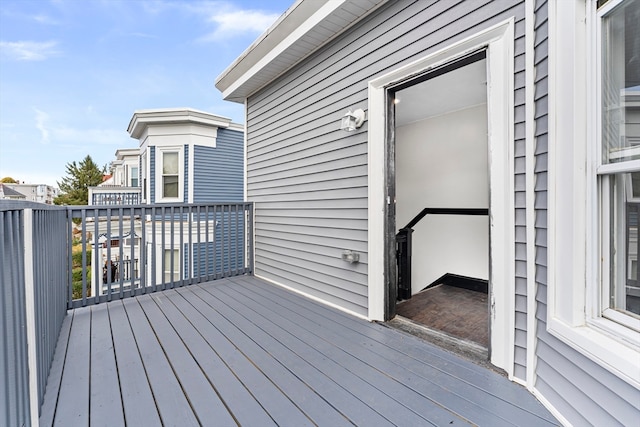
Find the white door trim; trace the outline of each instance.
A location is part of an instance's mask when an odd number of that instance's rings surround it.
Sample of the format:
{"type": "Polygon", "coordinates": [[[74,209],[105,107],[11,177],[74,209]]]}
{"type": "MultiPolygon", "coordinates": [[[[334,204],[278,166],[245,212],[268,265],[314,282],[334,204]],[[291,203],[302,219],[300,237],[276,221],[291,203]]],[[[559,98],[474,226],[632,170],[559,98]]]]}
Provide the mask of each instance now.
{"type": "Polygon", "coordinates": [[[385,206],[388,202],[385,185],[386,169],[386,95],[388,87],[408,78],[454,60],[483,47],[487,47],[488,132],[490,176],[491,181],[490,210],[491,245],[490,255],[491,311],[491,362],[506,371],[511,378],[513,371],[514,314],[515,298],[514,278],[515,252],[514,195],[514,155],[512,146],[514,121],[514,20],[511,18],[375,79],[369,82],[368,149],[368,316],[370,320],[384,320],[385,270],[385,243],[384,238],[385,206]]]}

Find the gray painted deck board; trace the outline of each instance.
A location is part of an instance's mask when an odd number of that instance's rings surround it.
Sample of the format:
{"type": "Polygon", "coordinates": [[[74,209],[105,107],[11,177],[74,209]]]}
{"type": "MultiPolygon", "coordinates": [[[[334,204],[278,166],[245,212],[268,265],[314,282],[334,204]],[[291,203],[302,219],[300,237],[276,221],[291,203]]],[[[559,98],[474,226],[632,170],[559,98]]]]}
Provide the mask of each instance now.
{"type": "Polygon", "coordinates": [[[184,393],[180,392],[181,388],[160,345],[155,336],[138,302],[134,299],[126,299],[123,304],[133,328],[134,336],[136,340],[149,382],[154,394],[156,402],[163,424],[170,425],[197,426],[199,423],[184,393]]]}
{"type": "MultiPolygon", "coordinates": [[[[290,304],[282,304],[282,299],[270,298],[262,293],[261,298],[268,297],[274,304],[282,305],[282,310],[270,310],[275,314],[287,309],[287,316],[292,324],[300,327],[300,334],[315,334],[319,331],[318,339],[328,340],[337,348],[331,350],[351,353],[361,361],[379,369],[383,366],[385,378],[392,378],[399,384],[409,384],[415,393],[422,393],[421,399],[428,398],[439,404],[451,405],[454,401],[460,408],[459,415],[478,425],[500,425],[500,418],[510,412],[509,417],[531,425],[545,425],[539,417],[504,400],[488,393],[481,399],[477,387],[465,382],[461,383],[459,378],[430,367],[422,362],[404,355],[392,348],[377,347],[374,352],[368,349],[372,347],[368,339],[354,340],[351,332],[346,332],[342,323],[332,321],[319,323],[321,317],[310,314],[308,310],[304,310],[304,316],[297,314],[297,309],[290,304]],[[322,330],[318,330],[317,324],[322,324],[322,330]]],[[[250,300],[255,293],[259,293],[261,287],[255,284],[249,289],[239,279],[234,281],[246,291],[243,301],[250,300]]],[[[410,391],[404,390],[402,394],[404,403],[409,403],[410,391]]],[[[349,369],[355,372],[361,366],[355,365],[349,369]]],[[[257,305],[257,309],[268,315],[266,311],[257,305]]],[[[287,327],[290,332],[295,326],[287,327]]],[[[381,388],[388,391],[388,385],[381,388]]]]}
{"type": "Polygon", "coordinates": [[[73,425],[89,425],[89,412],[90,338],[91,316],[90,311],[84,310],[74,314],[68,345],[67,355],[61,381],[54,425],[64,426],[73,425]]]}
{"type": "Polygon", "coordinates": [[[161,422],[144,368],[131,328],[129,321],[121,301],[115,301],[108,304],[114,343],[114,351],[118,368],[118,374],[125,417],[128,425],[157,425],[161,422]]]}
{"type": "Polygon", "coordinates": [[[41,421],[42,425],[101,425],[236,425],[434,425],[547,425],[558,423],[525,389],[496,374],[413,337],[379,324],[367,322],[249,276],[215,281],[75,310],[66,317],[69,344],[63,329],[49,380],[41,421]]]}
{"type": "Polygon", "coordinates": [[[116,367],[111,330],[107,306],[103,304],[95,306],[91,311],[92,318],[91,327],[91,341],[90,384],[101,384],[101,387],[90,387],[90,426],[121,426],[125,425],[116,367]]]}

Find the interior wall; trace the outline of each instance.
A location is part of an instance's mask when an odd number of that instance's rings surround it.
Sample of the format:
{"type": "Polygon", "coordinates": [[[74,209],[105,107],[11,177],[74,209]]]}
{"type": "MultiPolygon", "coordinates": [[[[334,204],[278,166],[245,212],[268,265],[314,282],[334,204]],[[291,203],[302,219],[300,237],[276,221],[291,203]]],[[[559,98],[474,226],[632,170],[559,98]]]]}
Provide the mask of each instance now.
{"type": "MultiPolygon", "coordinates": [[[[398,229],[404,226],[424,208],[489,208],[489,192],[487,126],[487,105],[482,104],[409,124],[396,128],[396,225],[398,229]]],[[[412,261],[412,293],[416,293],[445,273],[450,273],[484,279],[488,279],[489,253],[489,224],[487,216],[456,216],[428,215],[414,227],[412,261]]]]}

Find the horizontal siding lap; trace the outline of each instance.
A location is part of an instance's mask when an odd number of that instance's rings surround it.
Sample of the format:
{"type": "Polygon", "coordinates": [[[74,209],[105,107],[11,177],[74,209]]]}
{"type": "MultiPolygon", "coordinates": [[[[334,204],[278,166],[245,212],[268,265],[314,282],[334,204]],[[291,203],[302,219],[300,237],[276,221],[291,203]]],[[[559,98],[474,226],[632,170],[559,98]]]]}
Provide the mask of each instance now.
{"type": "Polygon", "coordinates": [[[274,215],[269,216],[265,215],[261,215],[260,223],[265,224],[272,224],[293,225],[322,228],[330,228],[350,230],[358,230],[367,231],[367,221],[362,219],[332,218],[322,218],[307,216],[293,217],[289,216],[285,217],[274,215]]]}
{"type": "MultiPolygon", "coordinates": [[[[255,234],[257,243],[264,238],[264,241],[269,241],[266,239],[279,240],[283,246],[290,242],[298,242],[314,246],[322,246],[332,248],[338,246],[336,239],[330,237],[320,236],[316,236],[305,234],[292,233],[288,231],[284,232],[257,229],[255,234]]],[[[364,253],[367,251],[367,242],[351,240],[353,241],[342,241],[341,247],[346,248],[364,253]]]]}
{"type": "Polygon", "coordinates": [[[256,179],[252,177],[251,186],[254,191],[267,188],[280,188],[295,184],[304,184],[308,183],[333,181],[345,178],[362,177],[366,178],[368,173],[366,164],[357,165],[314,173],[308,173],[275,180],[276,179],[256,179]]]}
{"type": "Polygon", "coordinates": [[[334,283],[337,285],[348,282],[355,285],[360,285],[363,279],[362,275],[367,275],[367,266],[359,263],[349,265],[349,269],[344,268],[345,261],[342,261],[339,256],[326,256],[314,254],[303,254],[299,251],[282,249],[282,247],[268,245],[260,243],[255,246],[260,248],[266,258],[279,261],[285,263],[289,263],[310,272],[324,273],[335,276],[341,281],[334,283]]]}
{"type": "Polygon", "coordinates": [[[273,276],[277,276],[285,281],[275,279],[275,281],[287,285],[298,284],[302,286],[302,289],[296,286],[294,288],[326,301],[333,303],[351,310],[357,313],[366,315],[367,299],[367,292],[366,287],[350,284],[346,289],[335,285],[335,282],[326,283],[324,279],[318,275],[303,269],[298,269],[295,265],[291,266],[284,265],[268,258],[264,258],[259,261],[256,260],[256,274],[259,276],[269,278],[273,276]],[[282,271],[291,272],[295,272],[298,271],[295,275],[288,274],[282,277],[282,271]]]}
{"type": "Polygon", "coordinates": [[[357,153],[352,155],[317,163],[302,165],[293,168],[289,167],[287,169],[272,167],[268,169],[272,171],[268,174],[266,170],[255,170],[247,171],[248,177],[248,183],[253,188],[260,188],[256,186],[263,182],[269,183],[268,185],[276,185],[280,180],[288,178],[297,178],[306,179],[307,176],[312,174],[330,172],[333,170],[339,171],[347,168],[367,166],[367,154],[361,153],[357,153]]]}
{"type": "MultiPolygon", "coordinates": [[[[296,240],[276,239],[263,236],[259,244],[267,246],[271,248],[277,248],[285,254],[291,254],[297,257],[307,257],[317,255],[327,258],[331,258],[330,263],[344,267],[343,261],[341,259],[341,254],[343,249],[356,250],[348,245],[338,246],[340,245],[327,246],[312,244],[302,241],[296,240]]],[[[359,271],[360,268],[368,263],[367,253],[361,253],[359,263],[353,264],[351,268],[359,271]]]]}
{"type": "Polygon", "coordinates": [[[327,228],[313,227],[294,225],[271,224],[260,221],[255,223],[255,231],[267,231],[282,232],[321,237],[327,237],[341,240],[342,241],[366,241],[367,230],[356,230],[341,228],[327,228]]]}
{"type": "Polygon", "coordinates": [[[353,157],[366,153],[366,143],[361,143],[356,145],[352,145],[345,147],[333,146],[334,149],[326,149],[330,147],[317,147],[312,153],[295,153],[279,158],[268,159],[261,162],[248,161],[247,165],[251,167],[251,176],[257,173],[264,174],[285,170],[301,168],[305,167],[338,160],[344,157],[353,157]]]}

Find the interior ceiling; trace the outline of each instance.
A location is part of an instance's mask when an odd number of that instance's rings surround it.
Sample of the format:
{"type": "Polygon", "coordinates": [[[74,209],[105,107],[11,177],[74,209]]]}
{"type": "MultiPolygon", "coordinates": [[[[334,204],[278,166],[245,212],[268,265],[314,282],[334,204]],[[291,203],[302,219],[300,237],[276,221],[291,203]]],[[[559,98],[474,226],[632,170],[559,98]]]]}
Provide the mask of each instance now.
{"type": "Polygon", "coordinates": [[[487,102],[486,73],[486,58],[425,81],[396,92],[396,126],[403,126],[418,121],[487,102]]]}

